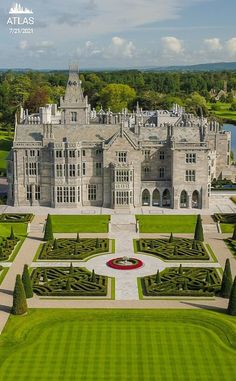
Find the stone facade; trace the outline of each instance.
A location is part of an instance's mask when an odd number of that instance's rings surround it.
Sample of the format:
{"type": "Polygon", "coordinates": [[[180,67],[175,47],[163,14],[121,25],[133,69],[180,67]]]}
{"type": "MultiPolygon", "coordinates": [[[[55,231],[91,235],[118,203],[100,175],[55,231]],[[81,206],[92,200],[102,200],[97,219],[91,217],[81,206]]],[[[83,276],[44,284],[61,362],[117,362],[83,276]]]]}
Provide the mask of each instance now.
{"type": "Polygon", "coordinates": [[[9,185],[8,204],[17,206],[38,205],[56,207],[77,208],[81,206],[97,206],[111,208],[121,208],[147,206],[178,208],[209,208],[210,185],[212,178],[221,178],[223,173],[230,171],[230,133],[221,130],[217,122],[209,122],[204,118],[196,118],[175,104],[172,111],[144,111],[138,107],[132,114],[125,110],[117,114],[102,109],[98,112],[91,110],[87,98],[83,94],[77,68],[71,66],[65,96],[61,99],[59,109],[54,105],[47,105],[39,110],[38,114],[28,115],[27,111],[21,109],[19,120],[16,121],[14,141],[8,168],[8,179],[9,185]]]}

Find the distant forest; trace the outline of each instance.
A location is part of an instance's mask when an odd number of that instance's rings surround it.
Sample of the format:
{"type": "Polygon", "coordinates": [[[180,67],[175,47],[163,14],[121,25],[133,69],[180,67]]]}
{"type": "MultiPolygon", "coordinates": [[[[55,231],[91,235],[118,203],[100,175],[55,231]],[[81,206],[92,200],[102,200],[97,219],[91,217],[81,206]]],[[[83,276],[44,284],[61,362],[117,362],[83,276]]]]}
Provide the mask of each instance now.
{"type": "MultiPolygon", "coordinates": [[[[199,114],[210,115],[216,102],[212,89],[217,94],[227,86],[227,93],[221,94],[219,101],[228,103],[231,110],[236,110],[236,100],[233,95],[236,90],[236,72],[229,71],[221,72],[149,72],[143,72],[136,70],[129,70],[125,71],[97,72],[84,72],[80,74],[84,93],[88,95],[91,106],[100,109],[101,105],[105,111],[109,108],[116,113],[124,108],[135,109],[137,102],[145,109],[169,109],[174,102],[178,103],[185,107],[187,111],[199,114]]],[[[22,72],[15,72],[9,71],[0,74],[0,128],[5,129],[11,129],[14,125],[14,115],[21,105],[31,112],[36,112],[40,106],[50,103],[59,103],[60,97],[64,95],[66,85],[68,77],[68,72],[38,72],[34,71],[22,72]]]]}

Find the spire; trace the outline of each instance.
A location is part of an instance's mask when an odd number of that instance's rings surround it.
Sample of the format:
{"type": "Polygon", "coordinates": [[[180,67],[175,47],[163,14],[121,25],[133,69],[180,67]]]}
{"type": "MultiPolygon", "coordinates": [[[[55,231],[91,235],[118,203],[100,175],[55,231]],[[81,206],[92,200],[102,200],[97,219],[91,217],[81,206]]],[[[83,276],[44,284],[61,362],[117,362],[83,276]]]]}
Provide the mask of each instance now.
{"type": "Polygon", "coordinates": [[[77,64],[71,64],[69,67],[69,76],[66,89],[64,100],[66,102],[78,103],[85,100],[84,99],[84,98],[81,86],[81,82],[79,78],[79,69],[77,64]]]}

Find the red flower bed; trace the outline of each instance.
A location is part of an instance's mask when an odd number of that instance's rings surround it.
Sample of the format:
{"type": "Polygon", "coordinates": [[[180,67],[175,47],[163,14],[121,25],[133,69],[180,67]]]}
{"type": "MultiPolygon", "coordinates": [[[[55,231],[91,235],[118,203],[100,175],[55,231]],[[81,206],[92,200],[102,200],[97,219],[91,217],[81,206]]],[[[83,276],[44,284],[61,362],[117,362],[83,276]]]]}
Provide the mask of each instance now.
{"type": "Polygon", "coordinates": [[[120,258],[111,259],[111,260],[107,262],[107,266],[108,266],[114,269],[121,270],[131,270],[139,268],[142,266],[143,266],[143,262],[141,260],[134,258],[129,258],[127,264],[123,264],[122,261],[124,261],[124,259],[120,257],[120,258]]]}

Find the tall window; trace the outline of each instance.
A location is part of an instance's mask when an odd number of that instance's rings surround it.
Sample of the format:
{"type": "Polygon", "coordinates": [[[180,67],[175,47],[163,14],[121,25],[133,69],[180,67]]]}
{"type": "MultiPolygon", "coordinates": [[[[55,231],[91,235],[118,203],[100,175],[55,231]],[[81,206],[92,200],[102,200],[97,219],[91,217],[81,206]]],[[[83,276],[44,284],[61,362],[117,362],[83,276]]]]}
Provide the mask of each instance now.
{"type": "Polygon", "coordinates": [[[32,185],[27,185],[27,190],[26,188],[27,196],[27,200],[32,200],[32,185]]]}
{"type": "Polygon", "coordinates": [[[82,156],[85,157],[86,156],[86,152],[83,148],[82,152],[82,156]]]}
{"type": "Polygon", "coordinates": [[[62,158],[62,150],[56,150],[56,158],[62,158]]]}
{"type": "Polygon", "coordinates": [[[30,156],[33,157],[35,156],[35,150],[30,150],[30,156]]]}
{"type": "Polygon", "coordinates": [[[40,200],[40,186],[39,185],[35,185],[35,200],[40,200]]]}
{"type": "Polygon", "coordinates": [[[144,151],[145,159],[145,160],[149,160],[150,158],[150,150],[146,150],[144,151]]]}
{"type": "Polygon", "coordinates": [[[196,153],[186,153],[186,163],[196,163],[196,153]]]}
{"type": "Polygon", "coordinates": [[[88,187],[88,200],[91,201],[96,201],[97,195],[97,186],[93,184],[89,184],[88,187]]]}
{"type": "MultiPolygon", "coordinates": [[[[127,191],[117,191],[116,194],[116,204],[119,205],[129,205],[129,192],[127,191]]],[[[131,196],[132,198],[132,193],[131,196]]]]}
{"type": "Polygon", "coordinates": [[[64,195],[64,203],[68,203],[69,201],[69,191],[68,187],[64,187],[64,193],[63,191],[64,195]]]}
{"type": "Polygon", "coordinates": [[[80,175],[80,164],[78,164],[77,167],[77,174],[79,178],[80,175]]]}
{"type": "Polygon", "coordinates": [[[83,162],[82,165],[82,175],[85,176],[86,174],[86,163],[83,162]]]}
{"type": "Polygon", "coordinates": [[[35,162],[28,162],[30,163],[26,163],[26,175],[30,175],[30,176],[38,174],[37,173],[37,163],[35,162]]]}
{"type": "Polygon", "coordinates": [[[75,177],[76,172],[75,168],[75,164],[70,164],[69,167],[69,177],[75,177]]]}
{"type": "Polygon", "coordinates": [[[63,201],[63,188],[61,187],[57,187],[57,201],[58,203],[62,203],[63,201]]]}
{"type": "Polygon", "coordinates": [[[63,165],[61,164],[57,164],[56,167],[56,177],[63,177],[63,165]]]}
{"type": "Polygon", "coordinates": [[[77,190],[78,192],[78,202],[80,202],[80,188],[79,186],[77,190]]]}
{"type": "Polygon", "coordinates": [[[70,203],[75,203],[75,187],[70,187],[69,190],[70,199],[70,203]]]}
{"type": "Polygon", "coordinates": [[[120,152],[116,152],[116,156],[118,160],[118,162],[122,163],[126,163],[127,161],[127,152],[123,151],[118,151],[120,152]]]}
{"type": "Polygon", "coordinates": [[[101,176],[102,174],[102,163],[101,162],[97,162],[95,165],[96,172],[96,176],[101,176]]]}
{"type": "Polygon", "coordinates": [[[165,158],[165,152],[164,151],[160,151],[159,155],[159,159],[162,160],[166,159],[165,158]]]}
{"type": "Polygon", "coordinates": [[[73,122],[77,122],[77,112],[71,112],[71,121],[73,122]]]}
{"type": "Polygon", "coordinates": [[[151,172],[151,168],[149,166],[145,166],[147,167],[144,167],[144,174],[145,176],[149,176],[151,172]]]}
{"type": "Polygon", "coordinates": [[[160,178],[164,178],[165,176],[165,168],[163,167],[162,166],[159,170],[159,176],[160,178]]]}
{"type": "Polygon", "coordinates": [[[129,182],[129,171],[127,170],[117,170],[116,173],[116,182],[129,182]]]}
{"type": "Polygon", "coordinates": [[[196,174],[195,170],[186,170],[185,179],[185,181],[191,182],[195,182],[196,180],[196,174]]]}
{"type": "Polygon", "coordinates": [[[96,154],[98,156],[102,154],[102,150],[100,149],[96,149],[95,155],[96,154]]]}
{"type": "Polygon", "coordinates": [[[69,157],[71,158],[75,158],[75,150],[69,150],[69,157]]]}

